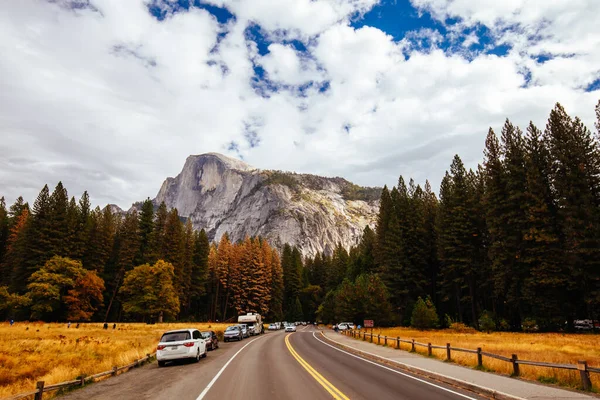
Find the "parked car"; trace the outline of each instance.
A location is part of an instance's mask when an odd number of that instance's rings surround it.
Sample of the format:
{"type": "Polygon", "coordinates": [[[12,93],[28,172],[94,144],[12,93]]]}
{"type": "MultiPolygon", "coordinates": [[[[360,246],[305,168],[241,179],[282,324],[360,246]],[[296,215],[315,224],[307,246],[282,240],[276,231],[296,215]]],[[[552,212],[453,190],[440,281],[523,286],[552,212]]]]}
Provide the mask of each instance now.
{"type": "Polygon", "coordinates": [[[268,328],[268,330],[279,330],[279,327],[277,323],[271,323],[268,328]]]}
{"type": "Polygon", "coordinates": [[[286,326],[285,331],[286,332],[296,332],[296,325],[294,324],[290,324],[286,326]]]}
{"type": "Polygon", "coordinates": [[[349,329],[348,325],[345,323],[341,323],[337,324],[338,331],[339,330],[345,330],[349,329]]]}
{"type": "Polygon", "coordinates": [[[248,338],[250,335],[248,328],[246,324],[239,324],[240,327],[242,331],[242,334],[243,338],[248,338]]]}
{"type": "Polygon", "coordinates": [[[303,321],[302,324],[304,326],[308,325],[306,324],[308,323],[303,321]]]}
{"type": "Polygon", "coordinates": [[[197,362],[202,358],[207,356],[206,342],[203,338],[199,330],[190,328],[170,331],[164,333],[161,338],[157,347],[156,355],[159,367],[164,367],[166,362],[181,359],[193,359],[197,362]]]}
{"type": "Polygon", "coordinates": [[[218,338],[215,332],[213,331],[203,331],[205,332],[201,332],[202,336],[205,340],[207,345],[207,350],[213,350],[218,349],[219,345],[218,338]]]}
{"type": "Polygon", "coordinates": [[[234,340],[239,341],[243,340],[243,335],[241,327],[238,325],[234,325],[236,326],[231,326],[227,327],[224,333],[224,341],[226,342],[234,340]]]}

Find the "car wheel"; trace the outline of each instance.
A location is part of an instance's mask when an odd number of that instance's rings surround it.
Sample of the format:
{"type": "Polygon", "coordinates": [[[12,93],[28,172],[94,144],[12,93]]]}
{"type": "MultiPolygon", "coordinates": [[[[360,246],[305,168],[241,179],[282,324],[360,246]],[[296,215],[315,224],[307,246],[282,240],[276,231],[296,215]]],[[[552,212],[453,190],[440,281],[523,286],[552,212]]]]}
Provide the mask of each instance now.
{"type": "Polygon", "coordinates": [[[166,363],[165,361],[158,361],[158,367],[164,367],[166,363]]]}

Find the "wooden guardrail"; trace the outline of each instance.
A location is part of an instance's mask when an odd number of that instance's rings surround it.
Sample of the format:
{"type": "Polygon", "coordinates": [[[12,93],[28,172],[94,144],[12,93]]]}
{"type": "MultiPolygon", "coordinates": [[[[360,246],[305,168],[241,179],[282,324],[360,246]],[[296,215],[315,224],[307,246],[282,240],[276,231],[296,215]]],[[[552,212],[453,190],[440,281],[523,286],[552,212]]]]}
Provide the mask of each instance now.
{"type": "Polygon", "coordinates": [[[129,364],[119,367],[115,366],[110,370],[86,377],[82,376],[77,379],[73,380],[50,385],[45,385],[45,381],[37,381],[36,388],[34,391],[18,394],[0,400],[14,400],[23,399],[32,396],[34,400],[42,400],[43,396],[43,393],[61,389],[64,388],[78,386],[83,386],[87,383],[93,382],[97,379],[110,375],[115,376],[121,371],[127,370],[143,364],[155,356],[156,352],[151,354],[148,354],[144,357],[129,364]]]}
{"type": "Polygon", "coordinates": [[[350,330],[340,331],[346,335],[357,339],[368,340],[372,343],[383,344],[387,346],[388,342],[395,343],[395,348],[400,349],[400,343],[405,343],[411,345],[411,352],[415,352],[417,346],[427,348],[429,357],[432,355],[432,349],[446,349],[446,361],[452,361],[451,355],[452,351],[469,353],[477,355],[477,363],[480,368],[483,366],[483,356],[511,363],[513,367],[513,376],[519,376],[520,372],[519,365],[528,365],[551,368],[575,370],[579,371],[583,389],[587,391],[592,391],[592,385],[590,377],[590,373],[600,373],[600,368],[595,368],[588,366],[586,361],[581,360],[576,364],[558,364],[527,360],[519,360],[517,354],[512,354],[511,358],[483,351],[480,346],[476,350],[461,348],[451,347],[450,342],[443,346],[417,342],[413,339],[402,339],[399,337],[392,337],[370,334],[365,331],[350,330]]]}

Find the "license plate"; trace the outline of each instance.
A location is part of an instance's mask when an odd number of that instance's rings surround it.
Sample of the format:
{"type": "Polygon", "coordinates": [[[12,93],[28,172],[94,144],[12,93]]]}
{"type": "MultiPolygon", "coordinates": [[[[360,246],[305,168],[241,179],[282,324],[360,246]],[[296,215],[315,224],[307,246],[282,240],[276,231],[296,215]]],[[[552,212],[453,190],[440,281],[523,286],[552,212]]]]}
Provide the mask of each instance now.
{"type": "Polygon", "coordinates": [[[179,347],[177,346],[171,346],[171,348],[170,346],[171,350],[175,350],[179,347]]]}

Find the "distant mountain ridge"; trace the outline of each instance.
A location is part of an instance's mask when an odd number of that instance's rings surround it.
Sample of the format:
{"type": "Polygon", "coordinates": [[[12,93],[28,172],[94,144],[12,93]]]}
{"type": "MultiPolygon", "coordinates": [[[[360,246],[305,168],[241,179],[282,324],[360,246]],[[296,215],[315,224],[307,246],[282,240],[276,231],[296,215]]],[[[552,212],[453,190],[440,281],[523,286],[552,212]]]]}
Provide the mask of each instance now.
{"type": "Polygon", "coordinates": [[[366,225],[374,226],[378,211],[381,188],[360,187],[342,178],[328,178],[312,175],[257,169],[241,161],[216,153],[188,156],[180,174],[175,177],[166,179],[153,202],[157,205],[164,201],[169,209],[176,208],[181,216],[190,219],[196,229],[205,228],[210,239],[218,241],[226,231],[233,242],[248,236],[263,236],[275,247],[287,243],[298,246],[303,255],[314,255],[316,251],[330,253],[339,242],[347,248],[357,243],[366,225]]]}

